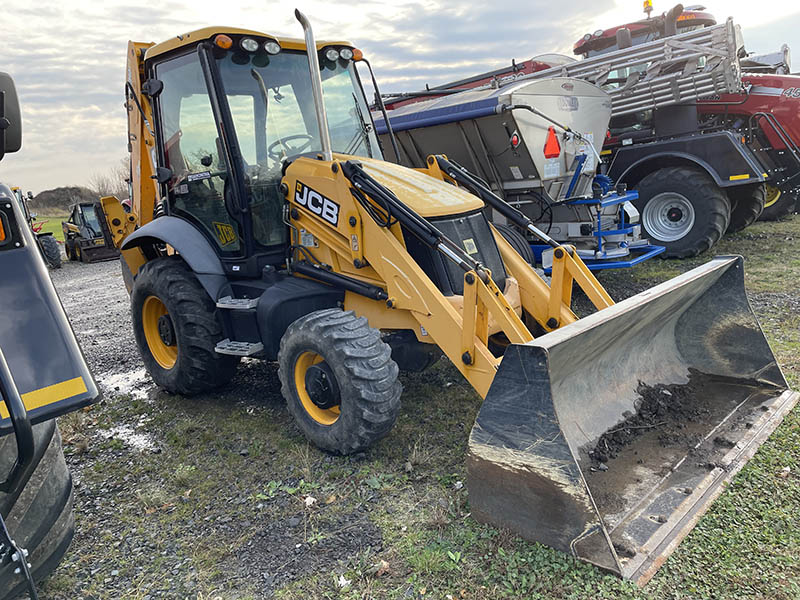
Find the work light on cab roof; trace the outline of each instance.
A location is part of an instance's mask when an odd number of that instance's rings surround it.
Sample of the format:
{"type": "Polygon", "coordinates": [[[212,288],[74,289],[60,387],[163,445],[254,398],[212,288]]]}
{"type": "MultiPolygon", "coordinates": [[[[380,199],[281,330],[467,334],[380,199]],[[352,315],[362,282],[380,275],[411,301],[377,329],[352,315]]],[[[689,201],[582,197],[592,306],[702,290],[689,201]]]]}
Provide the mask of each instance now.
{"type": "Polygon", "coordinates": [[[242,49],[248,52],[254,52],[258,50],[259,46],[258,42],[254,38],[245,37],[240,40],[240,45],[242,49]]]}

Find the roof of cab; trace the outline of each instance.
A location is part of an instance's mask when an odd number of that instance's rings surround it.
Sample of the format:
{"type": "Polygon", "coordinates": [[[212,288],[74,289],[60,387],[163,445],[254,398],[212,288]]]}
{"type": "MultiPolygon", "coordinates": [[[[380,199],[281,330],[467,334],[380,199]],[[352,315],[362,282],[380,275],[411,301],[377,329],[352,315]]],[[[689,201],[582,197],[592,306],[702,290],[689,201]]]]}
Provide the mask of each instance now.
{"type": "MultiPolygon", "coordinates": [[[[279,42],[283,49],[296,50],[305,50],[305,43],[303,39],[282,37],[258,31],[238,28],[210,26],[179,35],[154,45],[147,49],[145,56],[146,60],[182,47],[194,44],[200,41],[209,39],[219,34],[247,35],[271,38],[279,42]]],[[[334,45],[354,47],[352,43],[345,41],[317,40],[316,45],[318,50],[326,46],[334,45]]]]}

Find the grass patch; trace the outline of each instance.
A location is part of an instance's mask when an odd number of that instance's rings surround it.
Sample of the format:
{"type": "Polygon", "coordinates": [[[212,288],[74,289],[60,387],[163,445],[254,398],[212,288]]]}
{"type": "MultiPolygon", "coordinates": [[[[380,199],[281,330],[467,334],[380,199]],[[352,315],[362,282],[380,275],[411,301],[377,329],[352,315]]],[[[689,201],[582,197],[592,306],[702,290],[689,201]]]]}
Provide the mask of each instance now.
{"type": "Polygon", "coordinates": [[[42,233],[51,232],[58,241],[64,242],[63,232],[61,223],[69,218],[69,215],[57,215],[53,216],[37,215],[35,223],[40,223],[44,221],[42,229],[42,233]]]}

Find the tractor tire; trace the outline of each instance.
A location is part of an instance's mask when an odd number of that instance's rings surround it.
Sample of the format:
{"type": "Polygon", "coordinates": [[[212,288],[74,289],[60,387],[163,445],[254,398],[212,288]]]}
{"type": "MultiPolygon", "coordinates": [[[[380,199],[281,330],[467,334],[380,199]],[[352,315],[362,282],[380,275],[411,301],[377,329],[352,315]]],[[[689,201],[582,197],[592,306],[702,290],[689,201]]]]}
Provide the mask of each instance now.
{"type": "Polygon", "coordinates": [[[766,185],[762,183],[733,187],[726,191],[732,207],[730,222],[725,233],[732,233],[740,231],[744,229],[756,221],[764,211],[766,196],[766,185]]]}
{"type": "Polygon", "coordinates": [[[42,235],[37,237],[41,250],[46,262],[50,268],[56,269],[61,268],[61,250],[58,242],[53,235],[42,235]]]}
{"type": "Polygon", "coordinates": [[[505,239],[527,263],[533,265],[535,262],[535,257],[530,245],[523,234],[511,226],[507,225],[499,225],[495,224],[494,226],[505,239]]]}
{"type": "Polygon", "coordinates": [[[334,454],[346,455],[364,450],[389,433],[395,422],[399,408],[402,386],[398,379],[398,367],[391,357],[391,348],[381,340],[381,332],[370,327],[366,319],[340,309],[326,309],[311,313],[296,320],[288,328],[281,340],[278,360],[282,394],[287,402],[287,408],[306,437],[319,448],[334,454]]]}
{"type": "Polygon", "coordinates": [[[797,193],[793,193],[783,192],[774,186],[767,184],[765,208],[759,218],[762,221],[776,221],[793,213],[797,206],[798,197],[797,193]]]}
{"type": "MultiPolygon", "coordinates": [[[[35,455],[29,478],[21,483],[10,493],[0,493],[0,509],[13,541],[29,552],[28,560],[35,581],[40,581],[54,570],[67,550],[74,534],[73,497],[73,483],[63,456],[61,438],[54,419],[34,426],[35,455]]],[[[14,573],[16,565],[6,553],[0,561],[0,600],[10,600],[18,597],[27,590],[27,584],[20,575],[14,573]]],[[[16,445],[14,434],[0,438],[0,471],[4,475],[9,472],[16,457],[16,445]]]]}
{"type": "Polygon", "coordinates": [[[646,176],[637,186],[639,197],[634,203],[641,216],[641,224],[647,236],[656,244],[666,246],[662,258],[685,258],[699,255],[714,246],[729,226],[731,214],[731,205],[728,197],[705,172],[690,167],[666,167],[658,170],[646,176]]]}
{"type": "Polygon", "coordinates": [[[188,266],[179,256],[168,256],[149,261],[140,270],[131,291],[131,311],[135,338],[145,366],[155,383],[169,392],[189,396],[214,389],[228,383],[235,374],[239,357],[220,354],[215,351],[216,344],[223,339],[223,330],[217,318],[215,305],[188,266]]]}

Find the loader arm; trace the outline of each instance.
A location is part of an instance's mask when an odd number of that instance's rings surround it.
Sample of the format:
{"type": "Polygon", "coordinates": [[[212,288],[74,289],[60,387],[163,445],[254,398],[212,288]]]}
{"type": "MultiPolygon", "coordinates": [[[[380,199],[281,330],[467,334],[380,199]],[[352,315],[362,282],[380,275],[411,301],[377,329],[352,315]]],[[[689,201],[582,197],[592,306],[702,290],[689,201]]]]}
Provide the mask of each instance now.
{"type": "Polygon", "coordinates": [[[145,51],[155,44],[129,41],[128,45],[125,93],[125,105],[128,115],[128,140],[131,164],[132,212],[138,216],[138,224],[143,225],[154,219],[154,210],[159,197],[158,182],[155,178],[156,166],[153,161],[155,154],[156,141],[153,127],[154,119],[153,109],[150,97],[144,92],[145,78],[144,61],[145,51]]]}
{"type": "MultiPolygon", "coordinates": [[[[553,286],[549,286],[492,227],[492,233],[506,270],[519,288],[519,303],[515,308],[485,267],[408,206],[389,189],[369,174],[370,162],[358,163],[338,154],[332,163],[299,158],[287,169],[286,190],[316,190],[323,199],[340,199],[339,213],[343,222],[337,230],[302,202],[304,197],[296,192],[290,210],[293,229],[311,234],[320,248],[306,249],[294,240],[291,266],[316,260],[318,265],[327,265],[334,271],[386,289],[387,300],[368,299],[363,294],[347,293],[345,308],[354,310],[381,329],[411,329],[420,341],[437,344],[482,397],[487,393],[501,360],[489,348],[489,336],[503,333],[510,343],[522,344],[532,340],[533,336],[521,316],[527,312],[546,332],[577,320],[570,307],[573,281],[577,281],[600,309],[614,303],[570,247],[556,246],[553,286]],[[461,268],[464,294],[456,301],[445,296],[409,251],[404,235],[414,235],[461,268]],[[391,216],[387,221],[377,216],[384,213],[391,216]],[[392,217],[397,222],[387,226],[392,217]]],[[[455,186],[437,184],[435,193],[465,194],[455,186]]],[[[442,181],[441,173],[436,167],[429,172],[421,171],[425,178],[442,181]]]]}

